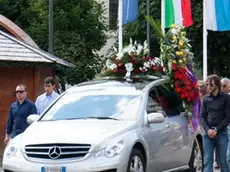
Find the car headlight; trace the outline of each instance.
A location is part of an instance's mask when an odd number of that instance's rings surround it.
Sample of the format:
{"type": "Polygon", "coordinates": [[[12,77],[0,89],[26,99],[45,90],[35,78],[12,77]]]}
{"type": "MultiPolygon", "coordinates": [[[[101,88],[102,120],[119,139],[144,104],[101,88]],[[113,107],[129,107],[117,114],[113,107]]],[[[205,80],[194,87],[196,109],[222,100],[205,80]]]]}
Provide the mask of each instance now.
{"type": "Polygon", "coordinates": [[[123,140],[120,140],[113,142],[107,145],[105,149],[105,153],[104,151],[106,157],[110,158],[114,157],[118,155],[122,152],[124,148],[124,144],[123,140]]]}
{"type": "Polygon", "coordinates": [[[15,155],[18,149],[16,145],[16,144],[13,143],[9,145],[6,150],[6,155],[7,157],[11,157],[15,155]]]}
{"type": "Polygon", "coordinates": [[[10,141],[6,147],[4,154],[4,156],[8,157],[9,158],[13,156],[19,156],[20,152],[19,147],[20,136],[18,136],[16,137],[10,141]]]}

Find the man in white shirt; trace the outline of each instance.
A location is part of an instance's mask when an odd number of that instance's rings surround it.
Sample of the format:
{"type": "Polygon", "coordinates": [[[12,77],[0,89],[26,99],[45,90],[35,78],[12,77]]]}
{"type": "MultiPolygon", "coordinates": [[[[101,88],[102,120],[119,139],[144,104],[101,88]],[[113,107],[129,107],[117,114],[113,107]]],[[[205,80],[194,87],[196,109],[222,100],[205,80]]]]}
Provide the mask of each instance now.
{"type": "Polygon", "coordinates": [[[55,86],[55,82],[53,77],[47,77],[44,81],[44,87],[45,93],[39,96],[36,101],[35,104],[37,108],[37,111],[39,115],[43,113],[46,108],[58,97],[59,97],[59,93],[58,95],[54,90],[55,86]]]}

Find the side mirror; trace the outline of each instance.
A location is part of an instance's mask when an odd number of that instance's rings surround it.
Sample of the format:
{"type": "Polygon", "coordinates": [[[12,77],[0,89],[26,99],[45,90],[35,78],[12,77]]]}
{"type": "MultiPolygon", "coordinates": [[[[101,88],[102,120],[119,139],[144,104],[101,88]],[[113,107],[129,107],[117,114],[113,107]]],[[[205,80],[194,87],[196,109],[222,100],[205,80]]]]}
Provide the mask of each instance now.
{"type": "Polygon", "coordinates": [[[151,113],[147,115],[147,119],[149,123],[159,123],[164,122],[165,117],[164,116],[162,113],[151,113]]]}
{"type": "Polygon", "coordinates": [[[38,120],[39,116],[38,114],[31,114],[33,115],[29,115],[27,118],[27,122],[29,125],[38,120]]]}

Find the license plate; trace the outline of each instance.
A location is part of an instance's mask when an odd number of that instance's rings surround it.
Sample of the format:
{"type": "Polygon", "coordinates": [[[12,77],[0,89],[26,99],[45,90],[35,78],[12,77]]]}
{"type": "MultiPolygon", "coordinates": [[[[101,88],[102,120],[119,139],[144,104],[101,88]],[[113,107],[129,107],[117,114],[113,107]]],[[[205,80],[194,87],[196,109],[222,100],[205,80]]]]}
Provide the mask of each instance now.
{"type": "Polygon", "coordinates": [[[66,171],[65,167],[42,167],[41,170],[41,172],[66,172],[66,171]]]}

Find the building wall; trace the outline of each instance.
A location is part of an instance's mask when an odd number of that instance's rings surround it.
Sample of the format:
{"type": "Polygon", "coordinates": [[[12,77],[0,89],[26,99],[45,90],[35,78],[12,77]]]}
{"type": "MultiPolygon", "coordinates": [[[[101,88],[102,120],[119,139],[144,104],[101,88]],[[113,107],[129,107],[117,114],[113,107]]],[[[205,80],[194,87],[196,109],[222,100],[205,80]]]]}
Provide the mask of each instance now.
{"type": "Polygon", "coordinates": [[[118,37],[117,32],[118,34],[117,29],[113,30],[110,30],[109,22],[110,20],[110,11],[115,11],[113,10],[112,10],[110,5],[110,1],[119,1],[117,0],[96,0],[99,2],[103,2],[104,4],[105,14],[106,20],[107,18],[108,29],[109,29],[107,33],[106,33],[108,37],[106,44],[105,44],[99,52],[96,52],[100,55],[105,56],[109,56],[108,50],[113,47],[113,46],[116,42],[118,37]]]}

